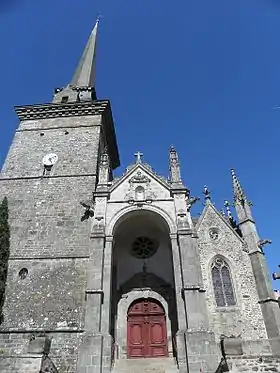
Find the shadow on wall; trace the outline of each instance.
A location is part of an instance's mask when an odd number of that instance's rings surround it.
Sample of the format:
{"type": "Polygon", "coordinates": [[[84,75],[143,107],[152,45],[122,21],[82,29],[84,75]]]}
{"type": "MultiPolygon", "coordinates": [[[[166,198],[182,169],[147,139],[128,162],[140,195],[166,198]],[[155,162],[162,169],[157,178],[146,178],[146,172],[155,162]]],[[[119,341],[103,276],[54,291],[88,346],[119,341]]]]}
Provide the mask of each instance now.
{"type": "Polygon", "coordinates": [[[3,321],[3,310],[5,299],[5,294],[7,278],[8,270],[8,264],[10,253],[10,229],[8,220],[9,218],[8,205],[8,201],[6,197],[5,197],[0,205],[0,325],[3,321]]]}
{"type": "Polygon", "coordinates": [[[58,371],[51,359],[46,355],[44,355],[42,359],[42,361],[40,371],[39,373],[58,373],[58,371]]]}

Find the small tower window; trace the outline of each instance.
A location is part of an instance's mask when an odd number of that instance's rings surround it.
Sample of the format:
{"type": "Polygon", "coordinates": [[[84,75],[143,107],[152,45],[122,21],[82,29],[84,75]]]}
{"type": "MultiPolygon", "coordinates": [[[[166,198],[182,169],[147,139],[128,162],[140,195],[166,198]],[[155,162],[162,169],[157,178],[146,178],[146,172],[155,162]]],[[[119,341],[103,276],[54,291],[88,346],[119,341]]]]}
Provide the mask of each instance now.
{"type": "Polygon", "coordinates": [[[212,264],[211,270],[214,292],[216,303],[218,307],[223,307],[232,306],[236,304],[233,286],[230,272],[230,268],[223,258],[217,256],[212,264]]]}
{"type": "Polygon", "coordinates": [[[142,201],[146,200],[145,199],[145,190],[142,186],[138,186],[137,188],[136,186],[135,193],[135,200],[142,201]]]}
{"type": "Polygon", "coordinates": [[[69,96],[63,96],[61,102],[63,103],[67,103],[68,102],[69,96]]]}
{"type": "Polygon", "coordinates": [[[51,165],[44,165],[43,176],[49,176],[51,175],[51,171],[53,166],[51,165]]]}
{"type": "Polygon", "coordinates": [[[28,273],[28,270],[26,268],[22,268],[19,272],[19,277],[22,281],[23,280],[27,277],[28,273]]]}

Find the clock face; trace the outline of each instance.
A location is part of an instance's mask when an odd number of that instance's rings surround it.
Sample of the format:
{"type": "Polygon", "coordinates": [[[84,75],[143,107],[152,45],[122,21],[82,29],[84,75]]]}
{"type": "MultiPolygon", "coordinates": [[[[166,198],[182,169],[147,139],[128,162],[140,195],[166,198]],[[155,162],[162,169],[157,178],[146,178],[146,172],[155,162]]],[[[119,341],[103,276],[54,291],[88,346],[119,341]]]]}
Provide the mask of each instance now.
{"type": "Polygon", "coordinates": [[[52,153],[45,155],[43,159],[43,165],[48,166],[53,166],[57,161],[58,160],[58,156],[56,154],[52,153]]]}

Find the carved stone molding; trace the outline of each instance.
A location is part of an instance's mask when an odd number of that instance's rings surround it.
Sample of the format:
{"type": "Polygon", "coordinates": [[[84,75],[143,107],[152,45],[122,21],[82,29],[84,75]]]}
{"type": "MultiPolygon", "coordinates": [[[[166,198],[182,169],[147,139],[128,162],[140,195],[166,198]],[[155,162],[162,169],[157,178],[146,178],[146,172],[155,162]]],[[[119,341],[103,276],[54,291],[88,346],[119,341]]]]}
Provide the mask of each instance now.
{"type": "Polygon", "coordinates": [[[138,171],[131,179],[130,177],[129,183],[150,183],[151,180],[145,175],[140,172],[142,171],[138,171]]]}
{"type": "Polygon", "coordinates": [[[149,178],[140,171],[139,170],[136,174],[129,179],[129,190],[124,199],[126,200],[131,204],[140,204],[142,205],[148,203],[148,204],[152,202],[156,197],[155,193],[152,191],[150,183],[151,183],[151,179],[149,178]],[[141,194],[137,197],[136,193],[138,188],[142,188],[143,189],[142,193],[144,194],[142,196],[141,194]]]}
{"type": "Polygon", "coordinates": [[[108,101],[94,101],[96,102],[80,103],[54,104],[47,104],[27,106],[23,106],[15,107],[15,110],[20,120],[37,119],[47,118],[64,117],[78,116],[89,115],[98,115],[103,113],[109,105],[108,101]]]}

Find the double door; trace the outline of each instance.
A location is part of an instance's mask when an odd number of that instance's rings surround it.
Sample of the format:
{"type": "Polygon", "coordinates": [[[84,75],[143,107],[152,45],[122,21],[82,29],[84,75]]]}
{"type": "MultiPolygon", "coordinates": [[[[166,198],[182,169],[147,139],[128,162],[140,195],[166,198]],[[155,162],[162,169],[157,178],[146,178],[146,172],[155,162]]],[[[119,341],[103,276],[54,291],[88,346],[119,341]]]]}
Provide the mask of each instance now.
{"type": "Polygon", "coordinates": [[[127,344],[128,358],[136,358],[161,357],[168,356],[166,322],[165,313],[163,307],[155,301],[150,299],[144,299],[133,303],[129,310],[127,318],[127,344]]]}

